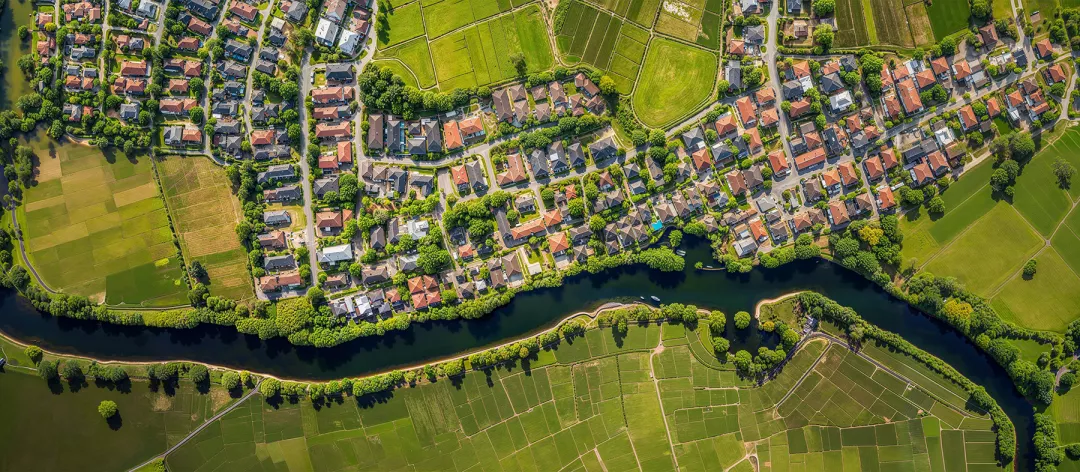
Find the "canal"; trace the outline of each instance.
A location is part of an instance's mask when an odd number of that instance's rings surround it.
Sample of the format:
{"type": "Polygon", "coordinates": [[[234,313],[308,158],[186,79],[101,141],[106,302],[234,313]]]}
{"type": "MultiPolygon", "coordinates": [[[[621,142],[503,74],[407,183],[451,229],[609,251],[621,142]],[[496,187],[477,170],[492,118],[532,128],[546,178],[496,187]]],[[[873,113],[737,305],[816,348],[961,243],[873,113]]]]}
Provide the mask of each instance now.
{"type": "Polygon", "coordinates": [[[694,271],[694,262],[713,263],[707,243],[686,238],[687,270],[681,273],[665,273],[640,267],[619,268],[600,274],[568,278],[563,286],[521,294],[508,305],[478,320],[440,321],[414,324],[407,330],[380,337],[363,338],[332,348],[295,347],[283,339],[264,341],[250,335],[238,334],[234,328],[205,325],[188,330],[120,326],[39,315],[25,300],[9,292],[0,295],[0,330],[12,337],[56,352],[127,361],[162,361],[180,359],[209,363],[289,378],[319,380],[359,376],[475,350],[524,336],[550,326],[574,312],[589,311],[608,301],[655,295],[665,303],[680,302],[723,311],[730,317],[739,310],[752,311],[758,301],[800,290],[814,290],[856,310],[866,320],[901,336],[956,368],[959,372],[984,387],[998,401],[1017,427],[1021,457],[1027,457],[1032,430],[1032,407],[1015,389],[1005,371],[952,328],[916,311],[857,274],[825,261],[798,261],[775,270],[757,269],[745,275],[733,275],[718,271],[694,271]]]}

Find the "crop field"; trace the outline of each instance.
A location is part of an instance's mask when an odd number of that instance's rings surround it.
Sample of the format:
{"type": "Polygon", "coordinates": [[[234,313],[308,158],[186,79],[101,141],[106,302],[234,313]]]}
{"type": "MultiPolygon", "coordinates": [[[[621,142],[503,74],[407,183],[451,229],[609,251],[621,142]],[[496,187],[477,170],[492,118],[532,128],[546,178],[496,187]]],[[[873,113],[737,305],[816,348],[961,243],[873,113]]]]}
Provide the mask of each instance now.
{"type": "Polygon", "coordinates": [[[867,21],[874,28],[868,28],[868,33],[871,43],[883,43],[907,47],[913,47],[914,43],[908,23],[904,3],[900,0],[871,0],[873,21],[867,21]]]}
{"type": "Polygon", "coordinates": [[[397,74],[403,77],[405,81],[419,88],[429,88],[436,85],[436,78],[430,55],[428,42],[423,38],[418,38],[379,52],[380,61],[376,61],[380,66],[389,67],[397,74]]]}
{"type": "Polygon", "coordinates": [[[666,0],[661,5],[660,13],[656,22],[655,29],[658,33],[662,33],[715,50],[719,48],[720,17],[723,8],[721,2],[711,2],[708,6],[704,0],[666,0]]]}
{"type": "Polygon", "coordinates": [[[616,19],[607,13],[581,2],[575,2],[570,5],[566,19],[556,37],[556,43],[562,55],[572,62],[584,61],[597,68],[607,70],[616,83],[620,92],[626,94],[631,92],[642,63],[649,40],[649,32],[634,24],[616,19]]]}
{"type": "Polygon", "coordinates": [[[236,237],[235,226],[241,219],[240,204],[230,190],[230,184],[222,169],[218,168],[207,158],[199,156],[169,156],[160,159],[158,166],[161,173],[162,187],[174,219],[175,228],[184,254],[188,261],[200,261],[207,271],[209,282],[208,286],[212,294],[236,300],[241,300],[253,297],[251,278],[247,269],[248,259],[246,253],[236,237]]]}
{"type": "MultiPolygon", "coordinates": [[[[932,470],[993,470],[994,436],[985,417],[940,402],[932,392],[898,379],[843,347],[818,340],[807,343],[774,379],[760,387],[738,378],[729,366],[711,367],[696,355],[694,331],[632,326],[624,339],[615,340],[609,330],[591,330],[571,343],[561,343],[550,362],[468,373],[458,381],[442,380],[373,397],[335,399],[315,404],[306,399],[271,404],[255,396],[166,458],[170,472],[217,470],[316,471],[365,470],[511,471],[717,470],[754,471],[749,455],[757,455],[760,470],[932,470]]],[[[946,381],[925,368],[907,367],[935,386],[946,381]]]]}
{"type": "Polygon", "coordinates": [[[660,127],[670,123],[691,112],[711,97],[716,83],[718,59],[713,52],[669,40],[659,38],[652,41],[643,64],[639,82],[632,101],[636,114],[645,125],[652,127],[660,127]]]}
{"type": "MultiPolygon", "coordinates": [[[[442,28],[439,18],[450,16],[464,8],[461,1],[445,0],[431,5],[437,12],[429,13],[428,2],[423,3],[424,16],[435,15],[435,19],[427,19],[427,35],[397,46],[379,50],[377,56],[379,65],[389,65],[395,72],[413,80],[421,89],[436,86],[445,91],[494,83],[517,77],[518,73],[510,57],[518,52],[524,55],[528,73],[548,70],[555,64],[540,7],[532,5],[498,17],[474,23],[471,19],[466,23],[455,26],[452,31],[442,28]],[[457,5],[456,9],[439,10],[443,4],[457,5]]],[[[493,11],[490,16],[509,9],[509,5],[477,0],[472,3],[471,15],[476,16],[493,11]]],[[[465,21],[455,16],[441,21],[465,21]]]]}
{"type": "Polygon", "coordinates": [[[867,27],[866,13],[861,0],[841,0],[836,3],[835,15],[838,30],[835,35],[834,43],[839,47],[854,47],[870,44],[871,40],[867,27]]]}
{"type": "Polygon", "coordinates": [[[929,17],[935,39],[938,41],[948,36],[968,28],[970,13],[970,3],[966,0],[939,0],[934,2],[926,7],[929,17]]]}
{"type": "Polygon", "coordinates": [[[146,382],[133,382],[129,394],[114,387],[99,387],[92,383],[73,390],[67,382],[48,384],[37,376],[8,368],[8,373],[0,374],[0,413],[9,427],[0,428],[0,454],[4,470],[126,470],[157,454],[177,442],[228,402],[229,396],[218,388],[212,388],[209,394],[200,394],[190,382],[183,383],[170,395],[163,388],[152,392],[146,382]],[[111,426],[96,411],[101,400],[112,400],[118,404],[120,420],[111,426]]]}
{"type": "Polygon", "coordinates": [[[59,145],[45,138],[31,143],[39,160],[37,184],[25,191],[25,204],[19,207],[18,213],[32,264],[50,287],[114,305],[168,306],[187,303],[187,288],[181,281],[180,265],[164,205],[153,177],[150,160],[146,157],[129,157],[118,151],[109,151],[106,155],[96,148],[69,144],[59,145]]]}
{"type": "Polygon", "coordinates": [[[661,0],[596,0],[591,3],[606,11],[628,19],[633,22],[646,28],[651,28],[655,20],[656,14],[661,4],[661,0]]]}
{"type": "Polygon", "coordinates": [[[428,36],[434,38],[459,28],[485,19],[502,12],[508,11],[512,8],[510,0],[421,0],[424,20],[428,36]]]}

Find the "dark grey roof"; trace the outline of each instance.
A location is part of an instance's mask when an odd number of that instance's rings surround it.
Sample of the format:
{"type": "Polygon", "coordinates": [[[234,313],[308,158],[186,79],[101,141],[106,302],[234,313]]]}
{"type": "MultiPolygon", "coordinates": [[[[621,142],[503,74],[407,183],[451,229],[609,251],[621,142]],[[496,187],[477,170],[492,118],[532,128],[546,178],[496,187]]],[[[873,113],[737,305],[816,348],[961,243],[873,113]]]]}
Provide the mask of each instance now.
{"type": "Polygon", "coordinates": [[[822,77],[820,81],[821,83],[821,91],[827,94],[831,94],[844,88],[843,82],[842,82],[838,72],[833,72],[822,77]]]}
{"type": "Polygon", "coordinates": [[[330,191],[337,192],[339,189],[339,180],[337,175],[331,175],[315,180],[312,184],[312,191],[320,198],[330,191]]]}
{"type": "Polygon", "coordinates": [[[568,153],[571,167],[581,167],[586,165],[586,158],[580,142],[575,142],[569,146],[568,153]]]}
{"type": "Polygon", "coordinates": [[[617,148],[614,143],[613,139],[610,136],[599,140],[589,145],[589,151],[595,161],[602,161],[614,157],[617,153],[617,148]]]}
{"type": "Polygon", "coordinates": [[[540,179],[549,177],[550,171],[546,153],[541,149],[534,149],[529,155],[529,162],[535,178],[540,179]]]}

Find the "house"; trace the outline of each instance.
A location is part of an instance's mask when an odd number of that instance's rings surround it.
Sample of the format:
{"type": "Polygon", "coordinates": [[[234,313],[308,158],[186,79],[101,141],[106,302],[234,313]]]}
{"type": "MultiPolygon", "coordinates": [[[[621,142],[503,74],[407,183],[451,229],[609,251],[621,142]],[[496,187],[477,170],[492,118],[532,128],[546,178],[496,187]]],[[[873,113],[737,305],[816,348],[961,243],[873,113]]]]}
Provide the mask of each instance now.
{"type": "Polygon", "coordinates": [[[744,96],[735,101],[735,106],[741,120],[745,128],[753,127],[757,125],[756,107],[748,96],[744,96]]]}
{"type": "Polygon", "coordinates": [[[825,149],[821,147],[817,148],[799,155],[795,157],[795,161],[796,167],[799,171],[803,171],[809,168],[822,164],[826,161],[826,156],[825,149]]]}
{"type": "Polygon", "coordinates": [[[348,138],[352,136],[351,123],[349,122],[343,122],[335,124],[318,123],[316,126],[316,137],[322,139],[331,139],[348,138]]]}
{"type": "Polygon", "coordinates": [[[607,160],[616,156],[617,150],[612,137],[609,136],[589,144],[588,148],[594,162],[602,162],[607,160]]]}
{"type": "Polygon", "coordinates": [[[846,110],[854,104],[854,100],[850,91],[846,90],[842,92],[831,96],[829,98],[830,105],[833,111],[838,113],[846,110]]]}
{"type": "Polygon", "coordinates": [[[1035,44],[1035,50],[1039,57],[1045,59],[1051,58],[1054,52],[1053,47],[1049,39],[1043,39],[1035,44]]]}
{"type": "Polygon", "coordinates": [[[282,3],[281,8],[288,18],[288,19],[294,23],[302,23],[308,10],[306,2],[299,0],[287,0],[282,3]]]}
{"type": "Polygon", "coordinates": [[[351,63],[334,63],[326,65],[325,76],[327,82],[338,83],[349,83],[353,81],[354,77],[351,63]]]}
{"type": "Polygon", "coordinates": [[[733,115],[729,112],[724,114],[717,118],[717,120],[714,124],[719,139],[726,139],[737,132],[738,128],[733,115]]]}
{"type": "Polygon", "coordinates": [[[302,287],[304,282],[297,271],[292,271],[259,277],[259,288],[264,292],[275,292],[283,290],[294,289],[302,287]]]}
{"type": "Polygon", "coordinates": [[[826,195],[820,182],[818,179],[806,179],[803,183],[803,189],[806,201],[811,202],[823,199],[826,195]]]}
{"type": "Polygon", "coordinates": [[[346,210],[326,210],[315,213],[315,225],[319,232],[324,235],[331,235],[336,234],[344,228],[345,222],[349,220],[352,216],[352,210],[344,209],[346,210]]]}
{"type": "Polygon", "coordinates": [[[924,185],[934,180],[933,174],[928,163],[924,161],[912,167],[909,171],[911,175],[913,182],[916,187],[924,185]]]}
{"type": "Polygon", "coordinates": [[[861,183],[853,162],[848,161],[838,165],[837,170],[839,172],[842,183],[846,187],[850,187],[861,183]]]}
{"type": "Polygon", "coordinates": [[[469,177],[471,184],[476,191],[482,191],[488,188],[488,184],[485,172],[484,173],[483,165],[476,159],[465,164],[466,171],[469,177]]]}
{"type": "Polygon", "coordinates": [[[278,250],[282,250],[287,248],[287,241],[285,232],[277,230],[267,232],[257,235],[257,237],[259,244],[263,249],[278,250]]]}
{"type": "Polygon", "coordinates": [[[253,6],[242,2],[236,1],[238,2],[232,2],[229,11],[234,14],[242,18],[248,22],[253,22],[259,11],[253,6]]]}
{"type": "Polygon", "coordinates": [[[297,266],[294,257],[290,253],[285,255],[269,256],[264,257],[263,264],[263,269],[267,271],[274,271],[295,269],[297,266]]]}
{"type": "Polygon", "coordinates": [[[315,31],[316,41],[320,44],[329,47],[333,46],[337,37],[340,28],[337,25],[325,18],[320,18],[315,31]]]}
{"type": "Polygon", "coordinates": [[[135,76],[144,77],[148,75],[148,66],[146,61],[128,61],[126,60],[121,62],[120,71],[121,76],[135,76]]]}
{"type": "Polygon", "coordinates": [[[979,126],[979,122],[971,105],[969,104],[961,108],[958,113],[959,120],[964,131],[968,131],[976,128],[979,126]]]}
{"type": "Polygon", "coordinates": [[[278,226],[291,224],[291,215],[285,210],[276,210],[272,211],[263,211],[263,223],[269,226],[278,226]]]}
{"type": "Polygon", "coordinates": [[[978,29],[981,37],[984,47],[992,50],[998,41],[998,36],[995,25],[992,22],[978,29]]]}
{"type": "Polygon", "coordinates": [[[828,203],[828,214],[829,220],[833,226],[838,226],[846,224],[850,222],[850,218],[847,206],[843,200],[833,200],[828,203]]]}
{"type": "Polygon", "coordinates": [[[896,205],[896,201],[893,192],[889,186],[885,185],[877,189],[876,200],[879,211],[884,211],[893,209],[896,205]]]}
{"type": "Polygon", "coordinates": [[[302,191],[298,185],[289,185],[278,188],[265,190],[263,192],[263,198],[268,202],[283,202],[300,200],[302,197],[302,191]]]}
{"type": "Polygon", "coordinates": [[[528,179],[520,155],[516,154],[511,154],[507,156],[506,170],[496,175],[496,181],[499,186],[505,186],[512,185],[528,179]]]}
{"type": "Polygon", "coordinates": [[[362,42],[363,36],[348,29],[342,29],[338,43],[338,48],[345,54],[351,56],[355,55],[362,42]]]}
{"type": "Polygon", "coordinates": [[[334,246],[324,247],[317,252],[317,259],[320,264],[325,265],[331,265],[343,262],[353,261],[352,245],[347,243],[334,246]]]}
{"type": "Polygon", "coordinates": [[[866,172],[867,179],[870,181],[875,181],[880,179],[885,176],[885,172],[881,157],[878,155],[868,158],[863,161],[863,165],[866,172]]]}
{"type": "Polygon", "coordinates": [[[344,103],[352,101],[354,94],[354,89],[351,87],[329,86],[314,89],[310,92],[314,103],[319,104],[344,103]]]}
{"type": "Polygon", "coordinates": [[[736,196],[745,194],[749,189],[745,179],[743,173],[738,170],[733,170],[724,175],[727,181],[732,194],[736,196]]]}
{"type": "Polygon", "coordinates": [[[574,76],[575,87],[587,97],[591,97],[599,94],[600,90],[593,81],[586,76],[583,72],[580,72],[574,76]]]}
{"type": "Polygon", "coordinates": [[[936,150],[928,155],[926,161],[929,165],[931,172],[936,176],[943,174],[950,169],[946,158],[941,151],[936,150]]]}
{"type": "Polygon", "coordinates": [[[911,114],[917,113],[923,110],[923,104],[916,88],[912,80],[908,79],[898,84],[897,89],[900,101],[904,108],[904,113],[911,114]]]}
{"type": "Polygon", "coordinates": [[[745,27],[743,30],[743,37],[746,42],[752,44],[760,44],[764,43],[765,37],[765,29],[764,25],[759,24],[753,26],[745,27]]]}
{"type": "Polygon", "coordinates": [[[782,148],[769,153],[768,158],[775,177],[784,176],[789,172],[790,168],[782,148]]]}

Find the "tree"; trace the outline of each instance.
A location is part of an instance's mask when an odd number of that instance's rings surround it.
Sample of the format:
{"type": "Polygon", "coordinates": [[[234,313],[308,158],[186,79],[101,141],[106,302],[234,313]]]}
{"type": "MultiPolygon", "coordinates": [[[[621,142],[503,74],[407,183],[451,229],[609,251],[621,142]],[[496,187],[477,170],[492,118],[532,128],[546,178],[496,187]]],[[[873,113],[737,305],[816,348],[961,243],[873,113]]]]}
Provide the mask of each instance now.
{"type": "Polygon", "coordinates": [[[816,16],[822,17],[832,15],[835,9],[835,0],[814,0],[812,6],[814,12],[816,16]]]}
{"type": "Polygon", "coordinates": [[[927,207],[930,213],[939,214],[943,214],[945,211],[945,205],[944,201],[940,195],[935,196],[928,202],[927,207]]]}
{"type": "Polygon", "coordinates": [[[971,14],[977,18],[985,20],[989,18],[991,14],[991,8],[989,0],[973,0],[971,3],[971,14]]]}
{"type": "Polygon", "coordinates": [[[194,106],[189,112],[189,116],[192,122],[199,125],[203,124],[205,114],[203,108],[198,106],[194,106]]]}
{"type": "Polygon", "coordinates": [[[604,230],[607,224],[605,220],[600,216],[595,214],[590,217],[589,222],[589,226],[590,230],[594,233],[598,233],[604,230]]]}
{"type": "Polygon", "coordinates": [[[118,408],[117,404],[113,401],[109,400],[101,401],[97,408],[99,413],[103,418],[107,420],[113,417],[118,414],[118,408]]]}
{"type": "Polygon", "coordinates": [[[269,378],[264,380],[260,383],[258,388],[260,395],[267,399],[276,397],[280,394],[281,388],[281,383],[277,379],[269,378]]]}
{"type": "Polygon", "coordinates": [[[516,52],[509,56],[510,61],[519,76],[524,76],[527,72],[527,65],[526,60],[524,54],[520,52],[516,52]]]}
{"type": "Polygon", "coordinates": [[[1052,165],[1054,173],[1058,180],[1058,185],[1064,189],[1068,189],[1071,185],[1071,180],[1078,170],[1070,162],[1059,156],[1052,165]]]}
{"type": "Polygon", "coordinates": [[[190,379],[193,383],[200,384],[205,382],[209,380],[209,374],[208,370],[206,366],[201,364],[196,364],[190,369],[188,374],[190,379]]]}
{"type": "Polygon", "coordinates": [[[672,230],[668,237],[670,245],[673,247],[676,247],[680,245],[683,235],[681,231],[677,230],[672,230]]]}
{"type": "Polygon", "coordinates": [[[240,377],[237,373],[232,371],[228,371],[223,374],[221,378],[221,385],[227,390],[234,390],[240,386],[240,377]]]}
{"type": "Polygon", "coordinates": [[[70,382],[81,382],[85,377],[85,375],[78,363],[74,361],[64,361],[61,373],[64,378],[70,382]]]}
{"type": "Polygon", "coordinates": [[[1032,278],[1035,274],[1037,270],[1037,261],[1034,259],[1030,259],[1032,260],[1027,261],[1023,267],[1023,273],[1024,277],[1028,279],[1032,278]]]}
{"type": "Polygon", "coordinates": [[[738,329],[743,329],[747,328],[750,324],[751,320],[751,316],[748,312],[744,311],[740,311],[735,314],[734,319],[735,327],[738,329]]]}
{"type": "Polygon", "coordinates": [[[617,86],[614,80],[608,75],[602,76],[598,86],[602,94],[607,95],[613,95],[617,94],[617,86]]]}
{"type": "Polygon", "coordinates": [[[813,36],[814,42],[822,47],[826,51],[830,49],[833,43],[834,37],[834,33],[831,26],[824,24],[819,24],[814,30],[813,36]]]}
{"type": "Polygon", "coordinates": [[[54,380],[58,378],[58,365],[59,361],[55,360],[50,361],[48,360],[44,360],[39,363],[38,368],[38,372],[40,377],[46,380],[54,380]]]}
{"type": "Polygon", "coordinates": [[[24,354],[35,364],[41,361],[43,353],[42,349],[36,346],[30,345],[32,346],[27,346],[24,350],[24,354]]]}
{"type": "Polygon", "coordinates": [[[194,260],[189,266],[189,274],[194,280],[204,281],[207,276],[207,272],[205,268],[200,261],[194,260]]]}
{"type": "Polygon", "coordinates": [[[1010,148],[1013,158],[1019,161],[1022,161],[1028,159],[1034,155],[1036,148],[1033,140],[1030,134],[1026,132],[1016,133],[1010,136],[1010,148]]]}

